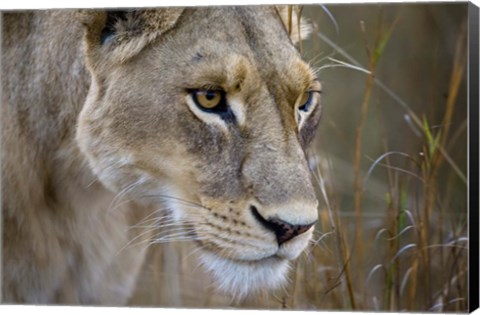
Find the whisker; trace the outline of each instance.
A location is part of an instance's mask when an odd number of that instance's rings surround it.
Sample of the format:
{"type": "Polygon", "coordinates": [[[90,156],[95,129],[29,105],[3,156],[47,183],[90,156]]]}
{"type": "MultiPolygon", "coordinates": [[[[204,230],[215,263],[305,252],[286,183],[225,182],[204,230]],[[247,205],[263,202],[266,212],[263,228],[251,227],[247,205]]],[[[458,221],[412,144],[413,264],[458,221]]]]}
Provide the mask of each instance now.
{"type": "MultiPolygon", "coordinates": [[[[154,216],[159,214],[168,210],[168,208],[164,207],[166,208],[161,208],[154,210],[134,225],[130,227],[138,226],[147,222],[158,222],[163,220],[171,222],[178,221],[179,223],[181,222],[185,222],[185,220],[177,220],[173,218],[171,214],[167,214],[159,216],[154,216]]],[[[195,214],[189,213],[188,217],[189,219],[194,218],[195,218],[201,219],[205,217],[199,214],[195,214]]],[[[187,207],[191,207],[188,204],[187,207]]]]}
{"type": "MultiPolygon", "coordinates": [[[[137,237],[133,239],[122,248],[122,250],[130,246],[139,246],[144,244],[148,245],[144,247],[147,248],[151,245],[157,243],[161,243],[172,242],[177,240],[173,238],[169,240],[166,239],[166,236],[161,237],[157,237],[163,233],[159,233],[145,240],[134,243],[132,242],[136,239],[138,239],[138,237],[137,237]]],[[[184,234],[178,233],[177,234],[172,236],[178,237],[182,236],[186,240],[188,236],[188,240],[193,240],[193,237],[188,233],[182,233],[184,234]]]]}
{"type": "Polygon", "coordinates": [[[191,252],[187,254],[184,258],[186,260],[192,256],[194,254],[195,254],[201,250],[205,248],[206,248],[206,246],[202,244],[203,245],[199,246],[191,251],[191,252]]]}
{"type": "Polygon", "coordinates": [[[191,201],[187,200],[177,197],[167,195],[159,194],[153,194],[151,195],[144,195],[141,197],[159,198],[177,201],[187,205],[194,206],[205,209],[209,210],[211,210],[198,203],[191,201]]]}
{"type": "Polygon", "coordinates": [[[174,222],[176,221],[175,219],[170,217],[171,216],[159,216],[161,217],[157,217],[149,218],[150,219],[145,218],[141,220],[135,224],[131,225],[130,228],[134,228],[140,226],[144,224],[147,224],[151,222],[154,223],[161,223],[159,222],[166,223],[174,222]]]}
{"type": "Polygon", "coordinates": [[[119,199],[126,195],[127,193],[135,188],[145,181],[143,180],[145,179],[141,178],[140,179],[133,183],[127,186],[120,191],[112,200],[108,208],[107,213],[109,213],[112,209],[113,211],[113,207],[119,199]]]}
{"type": "Polygon", "coordinates": [[[153,231],[149,229],[149,230],[144,231],[139,234],[129,241],[122,247],[117,251],[116,256],[118,256],[122,251],[128,247],[136,240],[147,234],[152,232],[153,231]]]}

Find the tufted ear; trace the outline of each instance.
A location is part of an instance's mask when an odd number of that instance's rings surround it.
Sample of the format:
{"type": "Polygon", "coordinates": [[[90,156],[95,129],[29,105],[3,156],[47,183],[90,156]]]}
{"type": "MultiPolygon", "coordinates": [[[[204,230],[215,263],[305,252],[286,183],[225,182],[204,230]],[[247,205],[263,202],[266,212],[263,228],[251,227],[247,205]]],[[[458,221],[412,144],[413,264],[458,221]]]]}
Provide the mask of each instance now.
{"type": "MultiPolygon", "coordinates": [[[[85,29],[85,39],[87,58],[92,58],[103,59],[104,62],[124,62],[139,53],[145,46],[164,33],[173,28],[183,11],[183,9],[175,8],[166,8],[162,9],[120,10],[105,11],[91,10],[79,10],[77,13],[77,18],[83,25],[85,29]]],[[[96,63],[92,59],[88,62],[96,63]]]]}
{"type": "Polygon", "coordinates": [[[286,5],[282,6],[276,6],[277,10],[288,33],[293,43],[297,44],[299,42],[308,38],[312,31],[312,26],[306,19],[301,17],[302,6],[296,5],[286,5]]]}

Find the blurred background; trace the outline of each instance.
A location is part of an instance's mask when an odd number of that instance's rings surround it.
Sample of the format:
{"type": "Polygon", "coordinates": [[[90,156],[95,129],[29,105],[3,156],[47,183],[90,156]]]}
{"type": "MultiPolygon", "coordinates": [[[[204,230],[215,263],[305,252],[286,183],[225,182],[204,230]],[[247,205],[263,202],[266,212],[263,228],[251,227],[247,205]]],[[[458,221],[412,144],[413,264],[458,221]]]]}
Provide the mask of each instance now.
{"type": "Polygon", "coordinates": [[[468,306],[467,161],[467,27],[468,3],[433,4],[321,5],[293,7],[314,25],[314,32],[299,48],[307,61],[316,69],[323,84],[323,117],[315,140],[308,154],[318,193],[320,218],[310,248],[292,267],[289,284],[282,290],[262,294],[235,302],[213,289],[210,279],[192,257],[193,246],[187,243],[153,244],[131,305],[172,307],[321,310],[415,311],[454,312],[466,311],[468,306]]]}

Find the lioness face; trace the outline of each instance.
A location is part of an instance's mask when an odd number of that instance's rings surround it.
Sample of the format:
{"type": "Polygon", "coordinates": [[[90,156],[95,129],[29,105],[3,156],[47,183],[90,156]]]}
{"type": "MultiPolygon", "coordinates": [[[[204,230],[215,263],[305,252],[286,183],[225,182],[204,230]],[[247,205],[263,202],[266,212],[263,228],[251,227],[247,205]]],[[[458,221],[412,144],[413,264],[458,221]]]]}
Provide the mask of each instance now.
{"type": "Polygon", "coordinates": [[[176,223],[183,227],[182,238],[188,237],[198,244],[201,262],[210,271],[219,287],[238,296],[263,288],[274,288],[284,283],[289,261],[299,256],[306,247],[317,219],[317,204],[304,151],[320,118],[320,84],[307,64],[302,61],[275,9],[262,7],[186,9],[178,18],[174,27],[147,45],[134,56],[122,62],[108,62],[108,52],[124,48],[116,46],[115,34],[98,44],[103,60],[88,60],[92,76],[92,84],[79,121],[77,139],[95,174],[112,191],[144,204],[154,204],[157,208],[168,209],[176,223]]]}

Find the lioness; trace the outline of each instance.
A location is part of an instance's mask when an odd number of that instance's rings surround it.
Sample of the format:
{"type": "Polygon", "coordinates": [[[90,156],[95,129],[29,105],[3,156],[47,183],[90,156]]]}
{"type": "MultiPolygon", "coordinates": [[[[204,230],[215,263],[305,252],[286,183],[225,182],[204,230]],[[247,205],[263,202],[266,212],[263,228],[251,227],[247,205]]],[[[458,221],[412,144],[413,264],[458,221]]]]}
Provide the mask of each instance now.
{"type": "Polygon", "coordinates": [[[178,237],[191,239],[199,245],[199,258],[220,289],[238,297],[262,288],[276,288],[284,283],[290,259],[295,259],[306,247],[317,219],[317,203],[304,150],[309,143],[319,122],[321,85],[311,68],[303,61],[294,44],[299,39],[297,17],[288,18],[287,7],[213,7],[181,9],[176,8],[106,11],[85,10],[9,13],[3,14],[2,69],[2,147],[3,303],[122,304],[129,301],[148,246],[127,246],[133,241],[146,241],[156,233],[151,228],[131,229],[132,225],[168,214],[178,237]]]}

